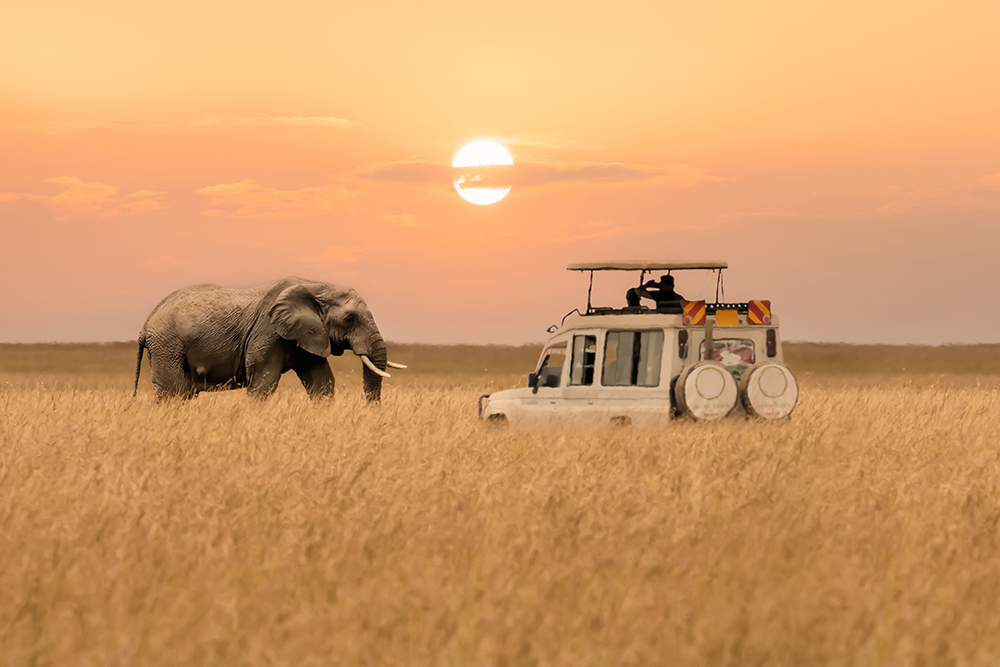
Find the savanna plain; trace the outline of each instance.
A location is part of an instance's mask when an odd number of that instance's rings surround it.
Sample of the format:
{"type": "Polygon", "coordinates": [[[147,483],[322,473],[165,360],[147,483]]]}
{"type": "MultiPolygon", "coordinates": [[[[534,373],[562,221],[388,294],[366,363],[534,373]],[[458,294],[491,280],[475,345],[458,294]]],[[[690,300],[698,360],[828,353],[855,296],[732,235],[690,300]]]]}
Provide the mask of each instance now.
{"type": "Polygon", "coordinates": [[[146,366],[137,401],[130,400],[135,347],[128,345],[0,345],[0,665],[995,665],[1000,663],[1000,345],[928,348],[787,344],[785,357],[802,382],[800,404],[789,422],[676,423],[660,430],[562,425],[496,427],[476,420],[477,395],[523,384],[538,348],[390,346],[390,358],[411,366],[385,382],[381,405],[364,403],[357,359],[334,359],[339,388],[333,401],[310,401],[292,373],[271,400],[257,404],[240,391],[203,395],[189,402],[154,403],[146,366]]]}

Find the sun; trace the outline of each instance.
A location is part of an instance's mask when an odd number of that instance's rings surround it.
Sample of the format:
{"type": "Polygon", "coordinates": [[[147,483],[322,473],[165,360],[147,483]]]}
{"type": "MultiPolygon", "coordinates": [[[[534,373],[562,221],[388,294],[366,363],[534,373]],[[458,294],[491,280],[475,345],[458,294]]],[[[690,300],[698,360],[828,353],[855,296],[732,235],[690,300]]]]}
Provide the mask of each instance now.
{"type": "MultiPolygon", "coordinates": [[[[508,166],[513,164],[513,159],[507,150],[497,142],[488,140],[477,140],[466,145],[455,155],[452,166],[456,168],[491,166],[508,166]]],[[[461,197],[467,201],[479,205],[487,205],[495,203],[503,199],[510,191],[511,187],[480,187],[475,185],[481,176],[464,174],[455,179],[454,186],[461,197]]]]}

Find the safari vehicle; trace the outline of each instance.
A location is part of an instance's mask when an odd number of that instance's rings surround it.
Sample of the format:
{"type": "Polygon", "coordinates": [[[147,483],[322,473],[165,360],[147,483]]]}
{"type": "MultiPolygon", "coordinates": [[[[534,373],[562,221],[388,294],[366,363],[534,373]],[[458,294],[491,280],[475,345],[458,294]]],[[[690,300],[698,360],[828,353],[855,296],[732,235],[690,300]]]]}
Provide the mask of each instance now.
{"type": "Polygon", "coordinates": [[[719,300],[726,263],[715,261],[622,261],[570,264],[567,270],[591,272],[586,311],[572,310],[559,325],[553,325],[534,372],[528,375],[527,387],[505,390],[479,397],[479,418],[492,421],[515,421],[565,419],[640,425],[663,422],[682,417],[697,420],[714,420],[737,415],[776,419],[788,418],[798,401],[798,386],[794,375],[784,364],[777,317],[771,313],[769,300],[729,303],[719,300]],[[648,271],[677,271],[708,270],[717,273],[715,301],[667,301],[650,306],[596,307],[591,304],[595,271],[638,271],[640,287],[648,271]]]}

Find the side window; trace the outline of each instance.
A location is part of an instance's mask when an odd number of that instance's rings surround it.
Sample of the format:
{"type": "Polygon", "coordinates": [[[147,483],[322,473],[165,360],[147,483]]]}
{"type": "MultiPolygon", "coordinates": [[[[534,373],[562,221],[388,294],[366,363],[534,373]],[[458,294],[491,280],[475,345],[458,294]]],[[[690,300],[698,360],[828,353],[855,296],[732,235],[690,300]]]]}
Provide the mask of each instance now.
{"type": "MultiPolygon", "coordinates": [[[[755,362],[755,353],[754,342],[749,339],[715,339],[713,347],[712,360],[722,363],[738,378],[755,362]]],[[[699,358],[705,360],[705,345],[701,342],[699,358]]]]}
{"type": "Polygon", "coordinates": [[[584,385],[588,386],[593,384],[594,373],[596,361],[596,336],[590,335],[575,335],[573,339],[572,356],[569,385],[584,385]]]}
{"type": "Polygon", "coordinates": [[[655,331],[609,331],[606,336],[602,384],[606,386],[639,386],[654,387],[659,385],[661,361],[664,337],[662,329],[655,331]]]}
{"type": "Polygon", "coordinates": [[[566,358],[566,344],[554,346],[546,350],[542,363],[538,371],[538,386],[554,388],[560,386],[563,368],[566,358]]]}

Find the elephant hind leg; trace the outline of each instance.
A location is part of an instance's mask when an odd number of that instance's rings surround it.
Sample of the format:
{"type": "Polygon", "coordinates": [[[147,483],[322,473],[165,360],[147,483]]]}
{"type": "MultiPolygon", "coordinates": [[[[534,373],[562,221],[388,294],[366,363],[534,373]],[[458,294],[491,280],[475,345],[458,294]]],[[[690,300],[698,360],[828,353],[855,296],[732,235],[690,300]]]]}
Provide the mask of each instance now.
{"type": "Polygon", "coordinates": [[[182,354],[168,355],[161,353],[154,354],[150,348],[149,356],[154,394],[158,401],[170,398],[190,399],[194,397],[197,392],[182,354]]]}
{"type": "Polygon", "coordinates": [[[314,359],[306,360],[300,360],[293,368],[311,398],[324,397],[334,397],[335,379],[328,362],[325,358],[316,357],[308,355],[314,359]]]}

